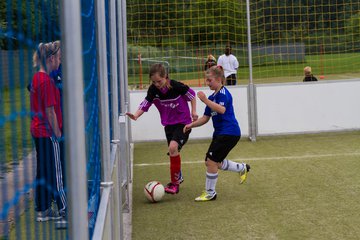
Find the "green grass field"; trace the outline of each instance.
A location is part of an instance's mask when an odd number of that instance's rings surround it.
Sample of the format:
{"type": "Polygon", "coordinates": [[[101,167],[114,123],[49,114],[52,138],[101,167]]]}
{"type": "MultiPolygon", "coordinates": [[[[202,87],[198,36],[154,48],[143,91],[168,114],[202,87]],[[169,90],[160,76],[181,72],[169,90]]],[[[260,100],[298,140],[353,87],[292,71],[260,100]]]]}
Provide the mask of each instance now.
{"type": "Polygon", "coordinates": [[[1,118],[2,122],[0,126],[0,134],[2,137],[0,141],[0,166],[6,169],[10,167],[5,164],[12,162],[18,162],[32,150],[32,141],[30,133],[30,121],[29,110],[30,112],[29,93],[25,88],[15,88],[11,90],[6,89],[1,92],[2,97],[1,102],[3,106],[1,113],[4,115],[1,118]]]}
{"type": "Polygon", "coordinates": [[[180,189],[180,193],[174,196],[166,194],[161,202],[153,204],[148,202],[143,193],[144,184],[152,180],[158,180],[165,184],[169,181],[169,170],[166,142],[135,144],[133,175],[133,192],[132,239],[187,239],[317,239],[360,239],[360,204],[358,200],[360,176],[358,172],[360,168],[360,131],[352,132],[302,135],[269,137],[259,137],[255,143],[243,138],[229,155],[229,159],[251,164],[251,170],[245,183],[240,186],[237,173],[220,171],[216,189],[219,197],[213,202],[195,203],[194,198],[198,196],[205,187],[205,168],[203,160],[209,141],[189,141],[182,151],[182,169],[185,180],[180,189]]]}
{"type": "MultiPolygon", "coordinates": [[[[303,68],[306,66],[312,66],[313,74],[320,80],[320,75],[324,75],[324,80],[339,80],[359,77],[359,68],[357,67],[360,63],[360,55],[356,53],[345,53],[343,54],[308,55],[306,55],[304,63],[293,63],[289,64],[283,63],[277,63],[259,66],[253,65],[253,80],[255,84],[272,83],[297,82],[302,82],[303,78],[303,68]]],[[[204,76],[203,67],[203,62],[195,62],[184,59],[180,60],[175,58],[171,63],[171,59],[167,59],[172,67],[182,69],[184,69],[178,72],[170,72],[170,78],[183,81],[198,79],[203,80],[204,76]],[[188,65],[192,69],[198,69],[194,71],[185,71],[188,65]],[[197,63],[200,66],[192,66],[197,63]]],[[[139,84],[139,72],[135,69],[131,69],[132,65],[135,68],[137,64],[133,63],[129,65],[129,74],[128,81],[130,85],[134,85],[139,84]]],[[[248,84],[249,74],[249,67],[240,65],[238,73],[239,84],[248,84]]],[[[143,74],[143,84],[149,84],[148,73],[143,74]]]]}
{"type": "MultiPolygon", "coordinates": [[[[202,203],[194,203],[194,198],[198,196],[204,188],[205,174],[204,155],[211,140],[190,140],[182,151],[182,168],[185,181],[181,186],[180,193],[176,195],[165,195],[162,201],[155,203],[148,202],[143,193],[144,184],[152,180],[157,180],[165,184],[169,181],[169,169],[166,142],[136,143],[134,149],[132,203],[132,240],[154,239],[158,240],[173,239],[181,240],[220,239],[312,239],[316,240],[343,239],[360,239],[360,204],[358,200],[360,176],[357,172],[360,168],[360,131],[268,137],[258,137],[256,142],[250,142],[247,138],[242,139],[227,158],[240,162],[244,161],[252,165],[247,181],[240,186],[237,173],[220,171],[217,187],[218,198],[214,201],[202,203]]],[[[16,220],[8,237],[0,239],[66,239],[66,230],[55,230],[54,222],[36,223],[35,219],[33,202],[30,201],[26,211],[20,218],[16,220]]]]}

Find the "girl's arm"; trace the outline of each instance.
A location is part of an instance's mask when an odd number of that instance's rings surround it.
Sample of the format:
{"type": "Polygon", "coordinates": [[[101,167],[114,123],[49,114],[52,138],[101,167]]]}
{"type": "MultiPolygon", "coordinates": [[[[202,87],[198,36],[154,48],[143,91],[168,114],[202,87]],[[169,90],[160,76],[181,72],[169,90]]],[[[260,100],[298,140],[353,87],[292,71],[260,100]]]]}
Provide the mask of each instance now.
{"type": "Polygon", "coordinates": [[[197,95],[201,101],[214,111],[220,114],[224,114],[226,110],[227,109],[223,106],[212,101],[210,101],[202,91],[199,91],[197,94],[197,95]]]}
{"type": "Polygon", "coordinates": [[[59,127],[56,114],[53,106],[49,107],[46,107],[46,114],[50,125],[53,131],[54,135],[58,138],[62,137],[61,136],[61,131],[59,127]]]}
{"type": "Polygon", "coordinates": [[[144,112],[143,110],[139,109],[133,114],[128,112],[125,114],[130,117],[129,118],[136,121],[144,112]]]}
{"type": "Polygon", "coordinates": [[[195,97],[190,101],[191,105],[191,110],[192,120],[195,121],[198,119],[198,115],[196,109],[196,97],[195,97]]]}
{"type": "Polygon", "coordinates": [[[195,121],[189,124],[185,125],[184,129],[183,130],[184,133],[188,131],[192,128],[201,126],[205,124],[209,121],[210,117],[211,116],[204,115],[203,116],[199,118],[195,121]]]}

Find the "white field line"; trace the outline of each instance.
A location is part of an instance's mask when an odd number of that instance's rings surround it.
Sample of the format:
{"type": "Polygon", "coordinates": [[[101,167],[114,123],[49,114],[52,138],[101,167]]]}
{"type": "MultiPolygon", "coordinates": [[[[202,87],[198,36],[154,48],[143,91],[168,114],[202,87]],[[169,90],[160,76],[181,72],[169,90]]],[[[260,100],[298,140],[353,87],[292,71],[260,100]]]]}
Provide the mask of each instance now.
{"type": "MultiPolygon", "coordinates": [[[[299,160],[313,158],[328,158],[337,157],[356,156],[360,156],[360,152],[355,152],[351,153],[347,153],[329,154],[320,154],[316,155],[316,154],[312,155],[294,156],[273,157],[269,157],[251,158],[246,158],[230,159],[230,160],[242,162],[260,161],[273,160],[299,160]]],[[[169,165],[169,162],[163,162],[159,163],[141,163],[135,164],[132,166],[137,167],[156,166],[169,165]]],[[[204,159],[200,161],[182,161],[182,164],[195,164],[204,163],[204,159]]]]}

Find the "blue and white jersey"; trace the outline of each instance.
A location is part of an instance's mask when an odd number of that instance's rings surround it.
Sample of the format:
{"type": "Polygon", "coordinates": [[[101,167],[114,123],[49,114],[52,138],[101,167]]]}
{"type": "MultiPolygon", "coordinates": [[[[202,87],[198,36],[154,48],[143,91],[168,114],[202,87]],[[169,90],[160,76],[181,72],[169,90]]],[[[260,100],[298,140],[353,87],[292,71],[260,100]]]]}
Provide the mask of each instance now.
{"type": "Polygon", "coordinates": [[[213,124],[214,130],[213,136],[224,135],[241,136],[241,132],[240,127],[235,117],[233,105],[233,101],[232,96],[228,89],[223,87],[216,93],[214,93],[207,98],[212,101],[225,107],[226,109],[225,114],[220,114],[212,110],[207,106],[206,106],[204,114],[205,115],[212,117],[213,124]]]}

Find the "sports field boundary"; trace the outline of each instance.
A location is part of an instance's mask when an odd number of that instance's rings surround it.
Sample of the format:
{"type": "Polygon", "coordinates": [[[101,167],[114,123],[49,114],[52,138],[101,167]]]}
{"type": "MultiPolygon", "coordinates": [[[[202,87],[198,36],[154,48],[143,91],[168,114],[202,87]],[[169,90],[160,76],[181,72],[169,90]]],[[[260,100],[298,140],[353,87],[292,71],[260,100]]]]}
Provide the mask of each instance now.
{"type": "Polygon", "coordinates": [[[134,163],[133,165],[134,155],[134,143],[130,143],[130,160],[129,158],[130,164],[130,179],[128,185],[129,200],[128,205],[129,203],[128,207],[129,211],[123,213],[123,226],[124,232],[123,236],[124,240],[131,240],[132,238],[132,191],[133,173],[133,169],[134,163]]]}
{"type": "MultiPolygon", "coordinates": [[[[354,152],[352,153],[343,153],[323,154],[304,155],[302,156],[293,156],[273,157],[264,157],[246,158],[242,158],[232,159],[230,160],[244,162],[258,161],[279,160],[299,160],[311,158],[324,158],[322,159],[334,157],[349,156],[360,156],[360,152],[354,152]]],[[[158,166],[169,165],[169,162],[162,162],[160,163],[143,163],[133,164],[134,167],[158,166]]],[[[204,163],[204,160],[198,161],[183,161],[182,164],[197,164],[204,163]]]]}

